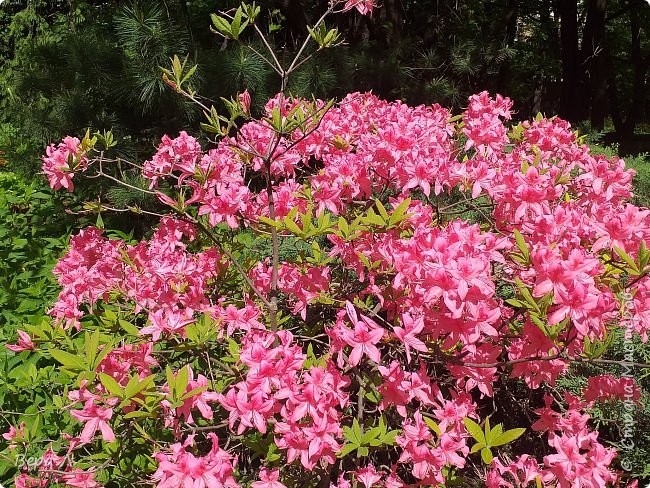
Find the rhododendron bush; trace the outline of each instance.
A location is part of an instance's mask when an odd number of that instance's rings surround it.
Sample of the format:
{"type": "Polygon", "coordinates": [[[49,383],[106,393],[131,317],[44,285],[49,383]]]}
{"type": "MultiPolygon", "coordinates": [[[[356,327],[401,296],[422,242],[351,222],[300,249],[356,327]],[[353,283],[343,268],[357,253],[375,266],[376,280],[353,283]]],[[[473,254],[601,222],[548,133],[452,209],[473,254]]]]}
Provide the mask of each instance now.
{"type": "MultiPolygon", "coordinates": [[[[598,362],[618,329],[646,338],[650,327],[650,211],[630,204],[632,173],[620,159],[593,155],[564,120],[543,117],[512,125],[512,101],[484,92],[470,97],[467,110],[456,117],[439,105],[411,107],[363,93],[352,93],[336,103],[278,95],[267,103],[260,117],[252,117],[248,93],[228,102],[229,118],[212,113],[210,121],[219,141],[203,142],[185,132],[164,136],[154,155],[137,165],[166,210],[151,238],[136,242],[106,237],[100,227],[81,228],[54,270],[62,289],[48,323],[23,331],[10,349],[18,354],[51,357],[59,366],[56,404],[64,421],[58,435],[38,440],[42,462],[16,474],[16,486],[127,486],[136,483],[165,487],[397,487],[401,486],[584,487],[629,486],[614,449],[604,442],[590,420],[590,408],[600,402],[639,400],[640,390],[631,378],[596,376],[579,396],[560,389],[555,382],[576,363],[598,362]]],[[[42,165],[52,187],[71,191],[77,178],[115,175],[111,135],[86,136],[49,146],[42,165]]],[[[34,444],[33,430],[20,423],[5,433],[7,456],[19,457],[34,444]]],[[[179,91],[186,92],[176,69],[166,80],[179,91]]],[[[373,7],[368,1],[346,7],[373,7]]]]}

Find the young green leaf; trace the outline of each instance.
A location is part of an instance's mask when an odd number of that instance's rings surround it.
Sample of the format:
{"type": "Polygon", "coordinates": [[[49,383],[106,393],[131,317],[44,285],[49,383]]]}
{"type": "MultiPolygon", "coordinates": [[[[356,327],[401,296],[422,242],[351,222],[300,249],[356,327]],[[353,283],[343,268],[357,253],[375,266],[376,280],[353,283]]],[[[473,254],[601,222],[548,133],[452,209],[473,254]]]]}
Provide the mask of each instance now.
{"type": "Polygon", "coordinates": [[[485,436],[483,431],[479,425],[467,416],[464,420],[464,424],[466,428],[472,437],[478,442],[485,443],[485,436]]]}
{"type": "Polygon", "coordinates": [[[511,442],[515,440],[521,436],[525,432],[526,428],[514,428],[516,429],[511,429],[504,432],[497,437],[491,444],[491,446],[497,447],[511,442]]]}
{"type": "Polygon", "coordinates": [[[57,361],[62,364],[65,368],[74,371],[83,371],[87,370],[87,366],[82,359],[78,356],[59,350],[50,350],[49,352],[52,357],[57,361]]]}
{"type": "Polygon", "coordinates": [[[481,450],[481,457],[484,463],[487,464],[491,464],[494,457],[491,450],[486,447],[481,450]]]}

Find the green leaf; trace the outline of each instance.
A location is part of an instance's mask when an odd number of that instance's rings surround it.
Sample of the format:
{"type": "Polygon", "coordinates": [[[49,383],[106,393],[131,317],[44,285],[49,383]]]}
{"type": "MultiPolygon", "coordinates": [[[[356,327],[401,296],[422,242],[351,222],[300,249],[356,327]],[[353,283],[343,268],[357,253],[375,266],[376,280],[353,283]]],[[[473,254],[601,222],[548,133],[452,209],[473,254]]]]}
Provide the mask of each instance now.
{"type": "Polygon", "coordinates": [[[347,237],[349,234],[349,226],[347,221],[343,217],[339,217],[338,222],[338,228],[342,235],[342,237],[347,237]]]}
{"type": "Polygon", "coordinates": [[[486,447],[484,443],[477,443],[473,445],[470,451],[470,453],[475,453],[486,447]]]}
{"type": "Polygon", "coordinates": [[[139,330],[136,326],[129,322],[125,320],[121,319],[119,319],[119,324],[122,329],[126,332],[131,335],[137,335],[139,334],[139,330]]]}
{"type": "Polygon", "coordinates": [[[358,445],[353,445],[355,444],[347,443],[349,444],[345,444],[342,448],[337,454],[338,457],[343,457],[357,449],[358,445]]]}
{"type": "Polygon", "coordinates": [[[198,66],[199,65],[195,65],[191,67],[183,77],[181,81],[181,84],[190,79],[191,77],[195,72],[198,66]]]}
{"type": "Polygon", "coordinates": [[[344,426],[343,429],[343,433],[345,438],[351,442],[355,447],[356,449],[356,446],[360,445],[361,442],[352,428],[348,426],[344,426]]]}
{"type": "Polygon", "coordinates": [[[237,40],[241,31],[241,23],[243,15],[243,11],[240,5],[236,11],[232,22],[230,26],[230,30],[232,35],[235,40],[237,40]]]}
{"type": "Polygon", "coordinates": [[[96,356],[92,365],[92,370],[95,371],[104,358],[112,351],[112,341],[111,343],[105,344],[104,343],[103,347],[96,356]]]}
{"type": "Polygon", "coordinates": [[[80,357],[61,350],[50,350],[49,352],[52,357],[61,364],[67,369],[75,371],[83,371],[87,370],[87,367],[83,360],[80,357]]]}
{"type": "Polygon", "coordinates": [[[379,403],[381,399],[381,396],[377,390],[373,389],[367,392],[366,391],[365,397],[371,402],[375,404],[379,403]]]}
{"type": "Polygon", "coordinates": [[[84,349],[87,360],[87,364],[94,365],[95,360],[99,349],[100,337],[99,331],[97,328],[91,335],[88,331],[84,335],[84,349]]]}
{"type": "Polygon", "coordinates": [[[257,218],[259,222],[261,222],[265,224],[273,227],[280,228],[283,226],[280,222],[276,221],[264,216],[258,216],[257,218]]]}
{"type": "Polygon", "coordinates": [[[490,433],[488,435],[486,429],[486,444],[489,446],[494,446],[493,441],[499,437],[503,432],[503,428],[502,424],[498,424],[488,432],[490,433]]]}
{"type": "Polygon", "coordinates": [[[299,226],[291,219],[287,216],[283,219],[283,222],[285,226],[289,231],[298,236],[301,236],[303,233],[299,226]]]}
{"type": "Polygon", "coordinates": [[[515,307],[520,308],[524,306],[524,304],[520,301],[516,299],[506,299],[505,302],[510,305],[515,307]]]}
{"type": "Polygon", "coordinates": [[[365,216],[364,216],[362,221],[364,223],[381,227],[385,225],[386,221],[380,216],[376,214],[372,208],[367,211],[365,216]]]}
{"type": "Polygon", "coordinates": [[[123,393],[123,389],[115,379],[111,376],[104,373],[100,372],[99,377],[101,383],[111,395],[115,396],[122,399],[123,393]]]}
{"type": "Polygon", "coordinates": [[[192,397],[197,395],[207,390],[209,388],[206,386],[201,386],[196,388],[195,388],[186,393],[179,399],[184,400],[185,400],[192,397]]]}
{"type": "Polygon", "coordinates": [[[484,463],[487,464],[491,464],[494,457],[490,449],[486,447],[481,450],[481,457],[484,463]]]}
{"type": "Polygon", "coordinates": [[[200,343],[198,333],[197,327],[193,324],[190,324],[185,327],[185,333],[188,340],[193,343],[196,344],[200,343]]]}
{"type": "Polygon", "coordinates": [[[389,225],[395,225],[400,222],[406,218],[405,214],[411,202],[410,198],[407,198],[396,207],[392,213],[389,219],[389,225]]]}
{"type": "Polygon", "coordinates": [[[362,443],[364,444],[368,444],[373,440],[377,438],[381,433],[381,428],[379,427],[373,427],[364,433],[362,437],[362,443]]]}
{"type": "Polygon", "coordinates": [[[463,421],[465,426],[468,431],[477,442],[485,443],[485,438],[484,433],[480,426],[470,418],[466,417],[463,421]]]}
{"type": "Polygon", "coordinates": [[[614,249],[624,262],[629,266],[631,270],[631,274],[636,275],[640,273],[639,269],[634,261],[624,250],[620,248],[615,246],[614,249]]]}
{"type": "Polygon", "coordinates": [[[519,290],[521,294],[524,298],[538,314],[542,312],[541,311],[537,302],[532,296],[529,290],[523,282],[517,277],[515,280],[519,290]]]}
{"type": "Polygon", "coordinates": [[[359,438],[359,443],[361,443],[363,438],[363,432],[357,419],[356,418],[353,420],[353,424],[352,428],[355,435],[358,440],[359,438]]]}
{"type": "Polygon", "coordinates": [[[425,422],[429,428],[439,436],[441,435],[441,430],[437,423],[432,419],[428,417],[423,417],[425,422]]]}
{"type": "Polygon", "coordinates": [[[149,417],[151,414],[148,412],[135,410],[128,413],[123,417],[126,419],[140,418],[149,417]]]}
{"type": "Polygon", "coordinates": [[[239,344],[233,339],[232,338],[228,338],[228,350],[234,360],[239,360],[240,350],[239,344]]]}
{"type": "Polygon", "coordinates": [[[41,419],[41,414],[37,414],[39,415],[36,415],[30,429],[29,430],[30,435],[32,439],[37,439],[40,426],[42,418],[41,419]]]}
{"type": "Polygon", "coordinates": [[[382,444],[387,445],[395,445],[397,435],[399,435],[400,431],[398,430],[392,430],[388,432],[381,438],[382,444]]]}
{"type": "Polygon", "coordinates": [[[389,220],[389,216],[386,209],[382,203],[379,199],[375,199],[376,206],[380,214],[384,221],[384,222],[388,222],[389,220]]]}
{"type": "Polygon", "coordinates": [[[211,19],[214,26],[219,33],[227,37],[232,37],[230,23],[224,18],[215,14],[211,14],[211,19]]]}
{"type": "Polygon", "coordinates": [[[173,389],[175,382],[175,378],[171,369],[170,365],[168,364],[165,369],[165,370],[167,385],[168,386],[170,391],[173,391],[173,389]]]}
{"type": "Polygon", "coordinates": [[[647,251],[645,240],[641,240],[638,254],[640,269],[642,272],[646,267],[650,261],[650,252],[647,251]]]}
{"type": "Polygon", "coordinates": [[[143,390],[147,389],[153,382],[155,375],[150,375],[145,378],[141,380],[137,375],[131,378],[128,383],[125,389],[125,394],[126,398],[131,398],[135,396],[143,390]]]}
{"type": "Polygon", "coordinates": [[[187,367],[183,365],[178,371],[176,375],[176,381],[174,386],[175,398],[180,398],[184,394],[188,384],[189,380],[189,372],[187,367]]]}
{"type": "Polygon", "coordinates": [[[495,447],[503,445],[513,441],[520,437],[526,430],[525,428],[517,428],[511,429],[506,431],[501,434],[493,441],[491,445],[495,447]]]}
{"type": "Polygon", "coordinates": [[[521,252],[527,262],[531,261],[530,260],[530,251],[527,245],[523,236],[519,230],[515,229],[514,230],[515,241],[518,248],[521,252]]]}

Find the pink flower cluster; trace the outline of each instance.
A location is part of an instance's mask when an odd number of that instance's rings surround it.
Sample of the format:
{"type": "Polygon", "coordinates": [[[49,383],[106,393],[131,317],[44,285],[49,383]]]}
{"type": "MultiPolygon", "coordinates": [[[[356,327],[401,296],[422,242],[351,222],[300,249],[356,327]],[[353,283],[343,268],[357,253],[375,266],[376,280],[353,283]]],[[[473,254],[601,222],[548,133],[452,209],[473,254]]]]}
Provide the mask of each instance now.
{"type": "MultiPolygon", "coordinates": [[[[455,125],[448,110],[437,105],[410,107],[400,102],[385,102],[370,94],[351,94],[325,113],[312,130],[276,133],[265,120],[252,120],[205,153],[195,138],[183,132],[175,139],[166,136],[143,171],[154,189],[163,178],[189,196],[183,203],[209,227],[250,228],[265,234],[264,217],[281,222],[283,243],[300,242],[290,228],[304,230],[305,218],[332,224],[294,260],[284,257],[275,270],[266,256],[248,265],[241,279],[254,285],[236,296],[218,293],[228,262],[216,248],[198,248],[195,228],[183,221],[165,217],[151,240],[132,245],[103,237],[99,229],[87,228],[72,238],[69,251],[54,269],[63,290],[50,313],[66,327],[81,327],[80,319],[100,301],[118,303],[134,315],[142,342],[117,347],[104,358],[98,370],[124,386],[134,374],[142,379],[159,371],[154,350],[187,341],[186,328],[204,314],[212,319],[215,345],[231,353],[228,382],[215,392],[210,369],[184,363],[173,375],[188,374],[184,400],[174,404],[170,384],[158,384],[165,423],[178,442],[157,453],[157,486],[235,486],[235,455],[220,448],[214,435],[210,453],[200,455],[192,434],[183,439],[183,431],[227,416],[227,428],[236,436],[262,436],[272,443],[290,468],[256,465],[253,487],[283,488],[287,472],[298,469],[316,472],[334,464],[346,441],[343,430],[368,398],[397,432],[388,469],[369,462],[341,473],[336,486],[344,488],[354,481],[366,487],[445,484],[447,475],[464,469],[473,455],[464,418],[480,419],[483,406],[499,393],[502,382],[517,381],[531,389],[543,389],[568,372],[573,357],[585,358],[588,344],[597,344],[619,325],[621,308],[626,305],[636,332],[646,339],[650,326],[650,277],[621,281],[628,260],[639,261],[643,243],[650,241],[650,211],[630,204],[632,173],[621,160],[592,155],[563,120],[541,118],[509,129],[512,101],[484,92],[472,97],[460,123],[455,125]],[[290,314],[291,332],[267,327],[267,305],[272,296],[290,314]],[[623,285],[632,298],[624,305],[619,297],[623,285]],[[270,185],[260,190],[260,178],[270,185]]],[[[615,451],[605,447],[588,427],[588,410],[596,400],[625,397],[631,386],[608,375],[590,379],[583,401],[567,396],[568,409],[563,415],[552,409],[550,396],[532,428],[546,435],[551,453],[538,460],[524,453],[512,461],[496,456],[485,479],[488,486],[604,487],[620,480],[612,467],[615,451]]],[[[116,417],[139,407],[136,400],[123,409],[97,381],[70,392],[77,408],[70,413],[85,426],[71,446],[115,438],[116,417]]],[[[284,122],[299,112],[305,117],[326,104],[277,96],[264,107],[269,120],[275,111],[284,122]]],[[[21,335],[15,352],[32,349],[31,338],[21,335]]],[[[369,2],[348,2],[346,8],[372,9],[369,2]]],[[[161,196],[161,200],[175,206],[172,196],[161,196]]]]}
{"type": "Polygon", "coordinates": [[[332,465],[341,446],[337,440],[341,435],[341,412],[347,405],[349,396],[344,390],[349,384],[349,380],[330,362],[325,367],[315,366],[305,369],[304,364],[306,357],[299,346],[294,343],[292,334],[286,331],[273,334],[261,329],[253,329],[243,338],[240,360],[248,369],[245,380],[234,385],[218,400],[228,413],[231,430],[237,425],[236,433],[241,434],[248,429],[254,429],[266,434],[269,421],[279,415],[274,427],[275,443],[280,448],[286,450],[288,463],[298,459],[306,469],[311,470],[321,461],[332,465]]]}
{"type": "MultiPolygon", "coordinates": [[[[309,266],[303,269],[290,263],[281,263],[278,269],[278,278],[277,282],[278,290],[296,299],[293,309],[294,314],[300,314],[304,321],[306,317],[307,304],[318,297],[321,292],[326,292],[330,286],[330,269],[326,267],[319,267],[309,266]]],[[[256,287],[267,294],[271,290],[272,275],[272,269],[267,262],[260,262],[250,273],[256,287]]]]}
{"type": "Polygon", "coordinates": [[[61,484],[66,487],[87,488],[99,488],[100,484],[95,481],[95,473],[92,469],[86,470],[71,467],[66,457],[57,455],[50,445],[43,454],[38,463],[38,475],[35,477],[31,476],[25,472],[20,473],[14,480],[15,488],[46,488],[57,484],[61,484]]]}
{"type": "Polygon", "coordinates": [[[150,241],[131,246],[122,241],[103,238],[101,230],[91,227],[82,231],[71,239],[69,252],[55,265],[54,272],[58,277],[62,290],[50,313],[68,326],[79,326],[78,319],[84,315],[82,308],[83,304],[93,305],[99,300],[108,298],[110,292],[119,292],[125,300],[134,303],[135,312],[147,311],[150,324],[139,332],[144,335],[151,335],[156,341],[163,334],[182,333],[185,326],[193,321],[193,313],[210,311],[210,304],[206,296],[210,284],[224,267],[216,250],[210,249],[200,253],[190,253],[181,239],[185,237],[191,240],[195,237],[195,230],[183,221],[165,218],[150,241]]]}
{"type": "Polygon", "coordinates": [[[543,464],[539,464],[528,455],[522,455],[508,465],[499,460],[495,460],[492,471],[487,476],[487,487],[524,487],[536,482],[543,487],[571,488],[575,486],[594,488],[604,487],[617,482],[618,476],[609,466],[616,455],[615,449],[604,447],[598,440],[598,433],[588,429],[589,415],[580,412],[585,406],[579,400],[567,394],[569,408],[563,415],[550,408],[554,400],[549,396],[545,397],[546,406],[536,411],[541,418],[531,426],[535,431],[548,432],[548,444],[556,453],[544,456],[543,464]]]}
{"type": "Polygon", "coordinates": [[[625,400],[639,402],[641,395],[640,388],[635,383],[634,378],[630,377],[626,378],[616,378],[610,375],[601,375],[588,378],[588,386],[583,390],[583,396],[586,402],[605,401],[613,399],[625,400]]]}
{"type": "Polygon", "coordinates": [[[69,136],[64,138],[62,142],[57,145],[52,144],[47,147],[46,154],[42,158],[43,164],[42,168],[49,181],[51,187],[57,190],[63,188],[71,192],[75,189],[72,180],[75,172],[84,171],[87,169],[89,161],[81,148],[81,142],[78,138],[69,136]]]}
{"type": "Polygon", "coordinates": [[[239,486],[232,476],[236,466],[236,458],[219,447],[217,435],[209,432],[208,437],[212,442],[212,449],[205,456],[195,456],[189,449],[194,445],[194,435],[188,436],[183,443],[177,443],[171,446],[170,453],[157,453],[158,468],[152,477],[158,488],[178,488],[182,487],[201,488],[235,488],[239,486]]]}

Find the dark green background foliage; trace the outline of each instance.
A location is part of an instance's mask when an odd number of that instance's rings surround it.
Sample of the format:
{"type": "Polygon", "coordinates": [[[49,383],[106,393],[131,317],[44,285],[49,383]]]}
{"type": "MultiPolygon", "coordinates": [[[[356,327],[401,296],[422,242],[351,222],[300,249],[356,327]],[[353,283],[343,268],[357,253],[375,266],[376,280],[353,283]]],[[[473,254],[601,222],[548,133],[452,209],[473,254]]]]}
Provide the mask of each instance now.
{"type": "MultiPolygon", "coordinates": [[[[560,115],[576,123],[585,120],[594,131],[608,131],[606,142],[620,141],[622,152],[648,150],[648,136],[643,135],[648,125],[647,73],[650,62],[650,7],[642,0],[406,0],[385,0],[370,18],[354,13],[333,18],[330,25],[338,27],[346,44],[320,52],[293,75],[288,89],[297,95],[338,96],[351,91],[373,90],[382,97],[416,103],[437,103],[461,109],[468,95],[485,89],[513,97],[518,118],[527,118],[540,111],[560,115]]],[[[42,0],[7,0],[0,9],[0,147],[17,154],[12,163],[31,172],[43,144],[88,127],[99,130],[112,128],[118,136],[129,136],[130,143],[121,149],[146,156],[161,134],[196,126],[201,113],[163,84],[159,71],[173,54],[186,55],[200,67],[193,80],[194,87],[210,102],[248,88],[258,106],[278,90],[279,80],[266,63],[245,46],[264,52],[248,31],[241,44],[223,40],[209,30],[209,13],[238,5],[234,0],[101,1],[97,0],[46,1],[42,0]]],[[[307,26],[327,7],[324,0],[261,1],[263,30],[272,33],[272,42],[285,61],[291,59],[304,38],[307,26]]]]}

